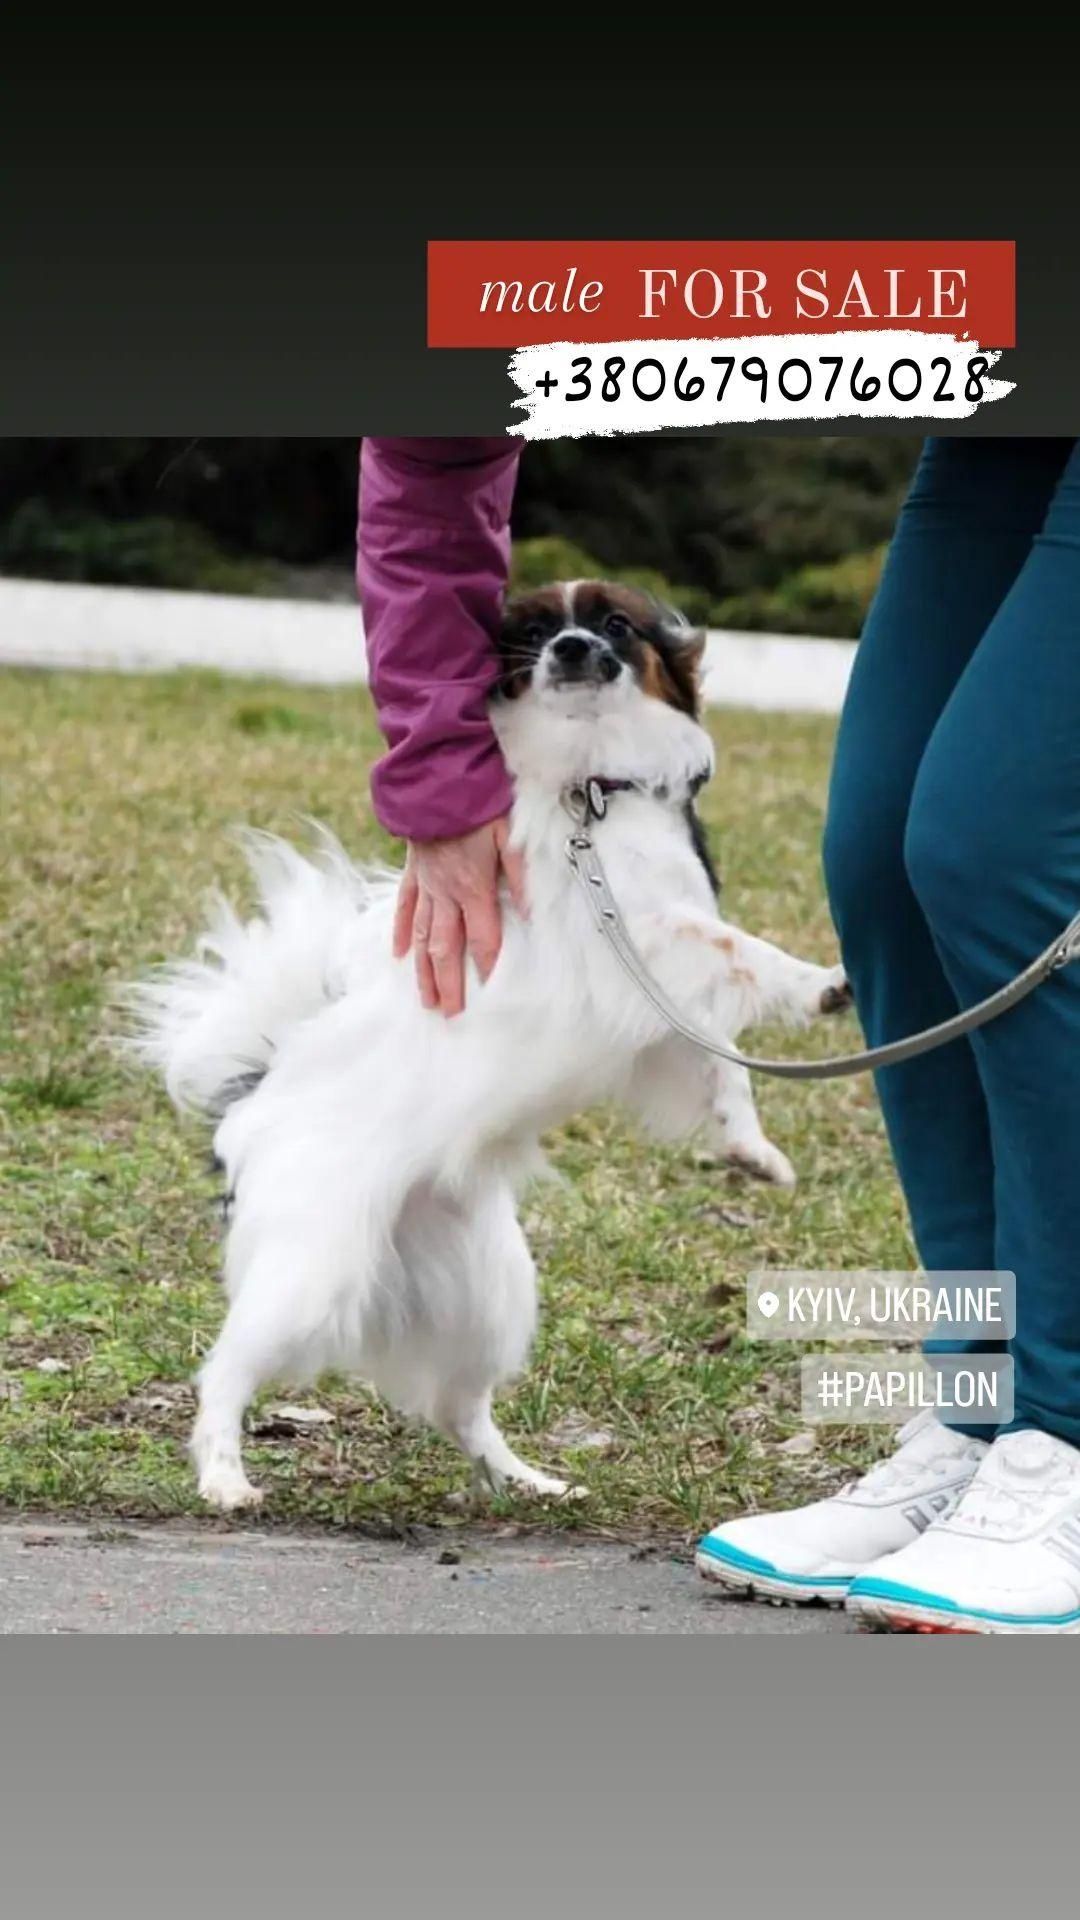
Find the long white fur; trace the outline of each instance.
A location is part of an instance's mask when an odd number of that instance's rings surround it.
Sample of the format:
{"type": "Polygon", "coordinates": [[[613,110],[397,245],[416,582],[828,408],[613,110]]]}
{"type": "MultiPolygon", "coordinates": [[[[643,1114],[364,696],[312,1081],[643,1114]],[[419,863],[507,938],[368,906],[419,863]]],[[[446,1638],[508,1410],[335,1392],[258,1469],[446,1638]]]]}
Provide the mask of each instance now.
{"type": "Polygon", "coordinates": [[[470,975],[466,1011],[451,1022],[421,1007],[410,962],[391,958],[395,875],[361,873],[325,834],[311,859],[261,834],[247,841],[262,910],[245,923],[222,901],[195,955],[138,989],[138,1053],[161,1073],[176,1104],[214,1116],[227,1101],[214,1141],[233,1200],[225,1260],[228,1318],[199,1378],[200,1408],[191,1444],[203,1497],[226,1510],[258,1500],[241,1463],[242,1416],[253,1393],[268,1379],[307,1381],[329,1366],[361,1374],[401,1410],[426,1418],[459,1443],[482,1481],[565,1494],[565,1484],[515,1458],[492,1419],[492,1393],[525,1365],[536,1320],[535,1270],[515,1213],[520,1186],[542,1165],[539,1134],[588,1105],[615,1098],[667,1137],[703,1129],[722,1152],[762,1177],[790,1183],[790,1163],[762,1134],[745,1074],[705,1058],[668,1032],[601,942],[565,860],[564,787],[589,775],[635,779],[666,794],[617,794],[596,831],[610,879],[644,958],[678,1005],[729,1042],[763,1015],[810,1019],[842,981],[840,970],[797,961],[723,923],[686,828],[681,802],[713,761],[709,737],[693,720],[642,691],[627,669],[611,686],[568,689],[550,685],[542,660],[528,692],[496,710],[496,725],[517,788],[511,834],[525,854],[530,910],[524,921],[505,900],[503,951],[486,985],[470,975]],[[229,1100],[260,1069],[258,1085],[229,1100]]]}

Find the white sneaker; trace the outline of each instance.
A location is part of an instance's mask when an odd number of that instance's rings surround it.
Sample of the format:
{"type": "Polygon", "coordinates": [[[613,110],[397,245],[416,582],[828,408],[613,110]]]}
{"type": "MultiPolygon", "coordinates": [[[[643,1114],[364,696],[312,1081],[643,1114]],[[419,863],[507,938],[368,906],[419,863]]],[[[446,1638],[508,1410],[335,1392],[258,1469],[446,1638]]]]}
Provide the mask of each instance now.
{"type": "Polygon", "coordinates": [[[1080,1451],[1064,1441],[1033,1429],[998,1437],[960,1502],[925,1533],[879,1568],[868,1568],[849,1590],[848,1607],[863,1623],[904,1630],[998,1633],[1080,1633],[1080,1451]]]}
{"type": "Polygon", "coordinates": [[[956,1504],[988,1450],[987,1443],[946,1428],[929,1412],[920,1414],[899,1430],[897,1452],[830,1498],[783,1512],[747,1516],[722,1524],[699,1540],[695,1565],[704,1577],[732,1589],[777,1601],[841,1603],[859,1572],[905,1547],[956,1504]]]}

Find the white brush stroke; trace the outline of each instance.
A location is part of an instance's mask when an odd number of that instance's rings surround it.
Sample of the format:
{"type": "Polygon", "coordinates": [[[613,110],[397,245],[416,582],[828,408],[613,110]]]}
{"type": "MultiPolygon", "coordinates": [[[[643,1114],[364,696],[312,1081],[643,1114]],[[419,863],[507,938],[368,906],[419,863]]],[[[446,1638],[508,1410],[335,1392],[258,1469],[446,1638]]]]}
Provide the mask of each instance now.
{"type": "MultiPolygon", "coordinates": [[[[969,360],[980,353],[992,367],[1001,353],[951,335],[891,329],[713,339],[536,345],[519,349],[511,356],[508,374],[522,396],[511,404],[524,415],[507,430],[531,440],[648,432],[671,427],[694,428],[797,420],[902,419],[918,427],[927,421],[955,422],[970,417],[980,405],[996,402],[1014,390],[1014,383],[984,376],[981,400],[963,398],[969,360]],[[665,369],[664,393],[653,401],[637,398],[630,385],[629,369],[647,358],[665,369]],[[789,400],[781,393],[778,378],[782,364],[792,359],[808,362],[814,380],[805,401],[789,400]],[[906,403],[889,392],[888,372],[899,360],[914,361],[922,373],[919,397],[906,403]],[[592,391],[588,398],[568,401],[565,395],[574,378],[571,363],[581,355],[591,359],[592,391]],[[618,400],[600,398],[604,362],[615,355],[626,361],[618,400]],[[704,376],[704,391],[696,401],[679,400],[674,393],[675,375],[685,359],[684,382],[695,373],[704,376]],[[740,362],[760,358],[767,370],[767,396],[738,372],[740,362]],[[859,360],[858,386],[877,377],[881,386],[873,399],[857,401],[851,393],[852,374],[859,360]],[[942,375],[930,362],[947,358],[952,402],[934,401],[942,375]],[[734,356],[736,363],[720,403],[716,391],[724,370],[713,365],[713,356],[734,356]],[[824,356],[840,356],[844,363],[829,400],[824,397],[834,369],[820,364],[824,356]],[[536,388],[536,382],[551,372],[559,386],[548,398],[536,388]]],[[[786,378],[789,388],[800,389],[804,378],[796,369],[786,378]]],[[[907,393],[914,376],[905,368],[897,383],[907,393]]],[[[659,379],[654,367],[645,375],[650,392],[659,379]]]]}

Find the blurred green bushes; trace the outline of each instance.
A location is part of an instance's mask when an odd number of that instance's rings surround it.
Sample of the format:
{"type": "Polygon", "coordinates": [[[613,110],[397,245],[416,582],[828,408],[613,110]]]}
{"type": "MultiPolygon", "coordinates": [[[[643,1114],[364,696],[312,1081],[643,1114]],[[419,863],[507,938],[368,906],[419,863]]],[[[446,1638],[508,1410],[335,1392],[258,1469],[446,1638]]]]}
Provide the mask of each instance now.
{"type": "Polygon", "coordinates": [[[68,509],[54,510],[37,496],[17,506],[6,523],[0,525],[0,573],[74,581],[250,594],[269,590],[274,571],[266,562],[230,556],[202,526],[161,514],[114,521],[97,514],[68,509]]]}
{"type": "Polygon", "coordinates": [[[589,579],[615,579],[638,587],[679,608],[695,623],[710,624],[713,609],[708,595],[700,590],[671,582],[655,568],[605,564],[572,541],[556,535],[514,540],[512,552],[510,586],[514,592],[542,586],[554,580],[589,579]]]}
{"type": "Polygon", "coordinates": [[[774,587],[760,588],[717,600],[702,591],[672,583],[655,569],[605,566],[574,543],[554,536],[514,542],[511,572],[511,590],[520,591],[558,579],[615,578],[643,588],[684,612],[694,624],[738,630],[854,638],[861,628],[878,583],[886,549],[885,545],[825,564],[801,567],[774,587]]]}
{"type": "Polygon", "coordinates": [[[715,608],[712,624],[733,629],[846,637],[858,636],[879,581],[886,549],[884,545],[825,564],[802,567],[772,588],[759,589],[724,599],[715,608]]]}
{"type": "MultiPolygon", "coordinates": [[[[671,599],[695,622],[778,631],[854,635],[859,629],[916,453],[915,436],[716,437],[682,436],[542,443],[525,448],[515,506],[514,583],[593,573],[636,581],[671,599]]],[[[297,590],[306,568],[350,569],[356,518],[356,440],[11,440],[0,442],[0,570],[11,574],[252,593],[297,590]]]]}

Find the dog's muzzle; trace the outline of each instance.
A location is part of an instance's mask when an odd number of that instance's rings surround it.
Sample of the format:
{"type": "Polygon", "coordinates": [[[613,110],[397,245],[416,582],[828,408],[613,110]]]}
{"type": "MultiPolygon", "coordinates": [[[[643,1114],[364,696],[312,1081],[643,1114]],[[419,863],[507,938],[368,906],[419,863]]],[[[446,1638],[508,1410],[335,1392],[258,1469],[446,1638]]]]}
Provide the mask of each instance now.
{"type": "Polygon", "coordinates": [[[549,643],[545,651],[546,678],[550,686],[604,685],[614,682],[622,671],[622,663],[605,639],[584,631],[572,630],[560,634],[549,643]]]}

